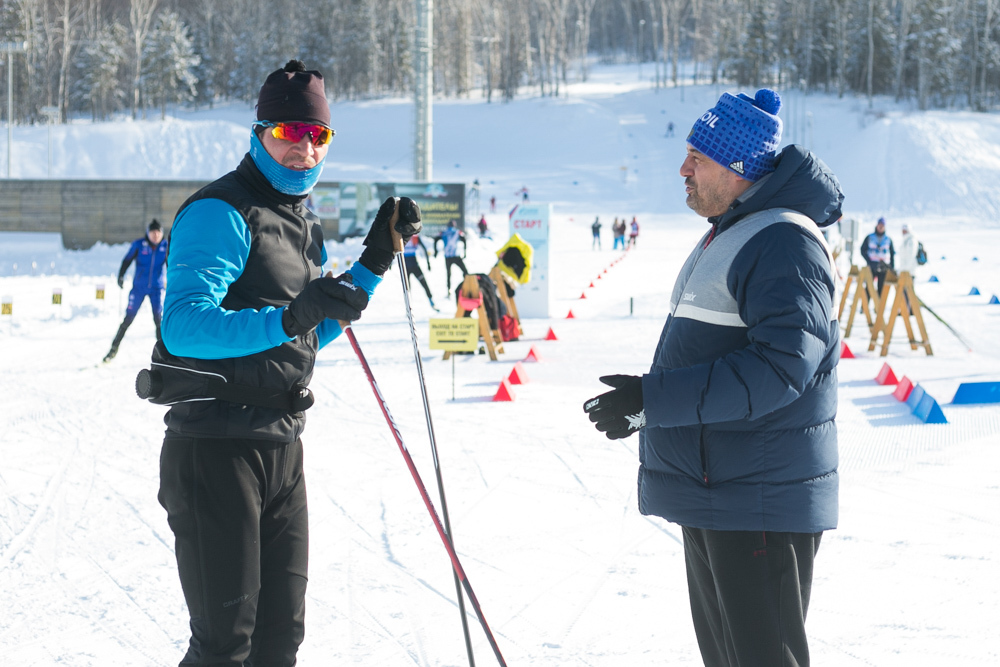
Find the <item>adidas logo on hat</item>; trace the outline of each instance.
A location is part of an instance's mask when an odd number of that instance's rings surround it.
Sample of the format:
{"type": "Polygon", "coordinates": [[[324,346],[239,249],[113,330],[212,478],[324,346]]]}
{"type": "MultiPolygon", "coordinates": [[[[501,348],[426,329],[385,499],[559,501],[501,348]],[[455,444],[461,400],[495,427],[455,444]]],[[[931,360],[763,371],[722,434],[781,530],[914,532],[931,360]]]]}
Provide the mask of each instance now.
{"type": "Polygon", "coordinates": [[[730,169],[742,175],[745,174],[744,165],[743,161],[739,160],[731,163],[728,165],[730,169]]]}

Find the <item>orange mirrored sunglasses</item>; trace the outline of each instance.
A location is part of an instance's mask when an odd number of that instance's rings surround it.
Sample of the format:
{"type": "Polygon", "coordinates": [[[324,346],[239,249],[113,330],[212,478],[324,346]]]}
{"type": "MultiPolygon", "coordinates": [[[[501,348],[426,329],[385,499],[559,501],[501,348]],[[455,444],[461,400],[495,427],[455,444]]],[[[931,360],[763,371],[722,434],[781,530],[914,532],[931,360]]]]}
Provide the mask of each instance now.
{"type": "Polygon", "coordinates": [[[312,143],[317,146],[328,144],[335,135],[335,131],[322,125],[297,122],[285,122],[255,121],[253,125],[270,128],[272,136],[278,139],[297,143],[308,134],[312,143]]]}

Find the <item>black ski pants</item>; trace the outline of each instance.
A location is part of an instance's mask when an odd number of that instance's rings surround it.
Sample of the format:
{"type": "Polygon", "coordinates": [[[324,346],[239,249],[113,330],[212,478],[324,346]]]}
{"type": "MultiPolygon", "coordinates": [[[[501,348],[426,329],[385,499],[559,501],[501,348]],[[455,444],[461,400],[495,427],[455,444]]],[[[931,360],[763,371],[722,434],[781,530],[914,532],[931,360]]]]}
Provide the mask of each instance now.
{"type": "Polygon", "coordinates": [[[409,287],[409,279],[410,275],[414,275],[422,286],[429,300],[433,303],[433,297],[423,272],[421,269],[415,256],[408,255],[404,255],[404,264],[406,269],[408,289],[409,287]]]}
{"type": "Polygon", "coordinates": [[[706,667],[807,667],[809,663],[808,645],[804,627],[810,595],[814,561],[822,534],[740,531],[720,531],[683,527],[684,547],[691,609],[699,646],[706,667]]]}
{"type": "Polygon", "coordinates": [[[230,439],[197,439],[166,436],[161,450],[159,499],[175,537],[175,549],[182,588],[190,614],[191,640],[181,666],[206,665],[236,667],[292,667],[304,635],[304,600],[306,588],[308,535],[306,493],[303,475],[301,440],[290,444],[230,439]]]}
{"type": "Polygon", "coordinates": [[[451,292],[451,266],[458,266],[462,273],[463,278],[468,275],[468,271],[461,256],[445,257],[445,258],[446,285],[449,293],[451,292]]]}

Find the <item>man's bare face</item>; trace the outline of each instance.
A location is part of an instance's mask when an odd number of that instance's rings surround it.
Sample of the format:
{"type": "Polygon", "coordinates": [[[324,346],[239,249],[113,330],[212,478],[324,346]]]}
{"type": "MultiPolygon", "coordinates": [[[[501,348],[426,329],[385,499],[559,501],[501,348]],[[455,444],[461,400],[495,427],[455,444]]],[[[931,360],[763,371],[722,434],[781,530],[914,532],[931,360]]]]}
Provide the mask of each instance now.
{"type": "Polygon", "coordinates": [[[712,160],[689,145],[687,149],[687,155],[680,169],[680,174],[685,180],[686,202],[689,207],[701,216],[706,217],[718,216],[726,212],[734,200],[750,186],[751,182],[740,177],[733,172],[712,160]]]}

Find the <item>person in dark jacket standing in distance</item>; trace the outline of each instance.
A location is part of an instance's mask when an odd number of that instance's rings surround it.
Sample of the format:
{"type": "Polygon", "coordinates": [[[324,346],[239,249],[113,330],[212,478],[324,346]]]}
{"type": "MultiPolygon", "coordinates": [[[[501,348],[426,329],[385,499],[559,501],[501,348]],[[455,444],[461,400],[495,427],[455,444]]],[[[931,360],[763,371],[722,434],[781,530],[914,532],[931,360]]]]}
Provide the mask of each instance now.
{"type": "Polygon", "coordinates": [[[307,571],[308,529],[301,435],[312,396],[307,388],[318,350],[342,333],[342,323],[357,320],[393,259],[393,231],[404,241],[421,230],[419,209],[412,200],[388,198],[376,215],[360,258],[346,274],[321,276],[326,257],[320,221],[303,203],[319,178],[333,136],[322,74],[293,59],[266,78],[260,90],[248,153],[236,169],[197,192],[181,206],[173,226],[161,342],[155,346],[147,382],[136,383],[155,402],[170,405],[160,459],[160,500],[173,533],[180,580],[190,615],[191,642],[180,665],[206,665],[290,667],[303,639],[307,571]]]}
{"type": "Polygon", "coordinates": [[[599,220],[599,216],[595,216],[595,219],[591,226],[592,236],[592,249],[601,249],[601,242],[600,231],[603,225],[599,220]]]}
{"type": "Polygon", "coordinates": [[[837,375],[839,329],[833,304],[835,288],[832,258],[819,229],[839,219],[843,197],[837,179],[818,158],[794,144],[775,154],[781,136],[780,97],[764,88],[753,97],[726,94],[693,125],[680,173],[684,178],[688,206],[712,224],[680,270],[671,298],[671,308],[648,372],[644,376],[612,375],[600,380],[615,389],[587,401],[583,407],[598,430],[615,440],[639,432],[638,507],[643,514],[660,516],[682,527],[690,606],[703,662],[711,667],[808,665],[809,655],[805,629],[815,558],[823,532],[836,527],[838,518],[837,375]]]}
{"type": "Polygon", "coordinates": [[[884,217],[880,217],[876,224],[875,231],[867,236],[861,244],[861,255],[866,261],[875,279],[877,292],[881,295],[888,271],[895,268],[895,249],[892,241],[886,232],[886,222],[884,217]]]}
{"type": "Polygon", "coordinates": [[[125,275],[132,262],[137,262],[124,319],[119,328],[110,348],[103,361],[108,363],[115,357],[126,332],[131,325],[143,301],[148,297],[156,330],[156,338],[160,339],[160,330],[162,311],[162,295],[164,287],[164,272],[168,251],[168,243],[164,241],[163,226],[154,218],[148,226],[146,235],[131,244],[120,266],[117,281],[119,288],[123,288],[125,275]]]}

